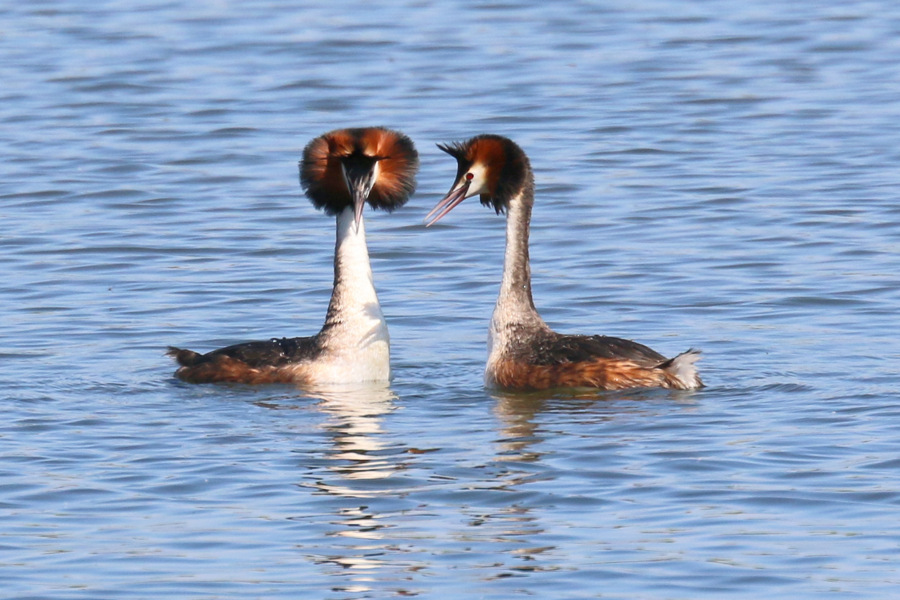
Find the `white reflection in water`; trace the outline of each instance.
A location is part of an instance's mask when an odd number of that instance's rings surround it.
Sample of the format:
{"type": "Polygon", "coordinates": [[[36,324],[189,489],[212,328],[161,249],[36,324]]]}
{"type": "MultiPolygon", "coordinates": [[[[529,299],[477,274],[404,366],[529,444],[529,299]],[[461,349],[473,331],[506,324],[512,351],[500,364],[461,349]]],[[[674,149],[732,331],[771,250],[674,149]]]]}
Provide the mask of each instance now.
{"type": "Polygon", "coordinates": [[[329,433],[332,445],[322,453],[329,464],[316,477],[315,481],[301,485],[334,498],[333,514],[329,519],[330,527],[325,536],[335,541],[326,546],[326,552],[313,558],[314,562],[341,566],[339,573],[350,581],[340,588],[346,592],[363,593],[372,590],[371,584],[382,578],[376,573],[388,567],[384,557],[389,555],[384,542],[387,515],[366,504],[360,504],[361,499],[387,496],[396,492],[388,482],[382,485],[375,483],[389,478],[404,467],[396,461],[397,452],[392,452],[383,427],[383,417],[395,409],[396,396],[386,384],[367,385],[335,386],[308,391],[309,396],[320,399],[316,407],[329,417],[321,427],[329,433]]]}
{"type": "MultiPolygon", "coordinates": [[[[352,386],[317,389],[313,395],[322,399],[317,406],[331,418],[322,426],[331,433],[334,446],[327,456],[336,463],[330,469],[346,481],[381,479],[388,477],[397,470],[386,451],[385,434],[382,423],[384,415],[393,410],[396,396],[386,384],[380,385],[373,384],[368,386],[352,386]]],[[[351,485],[344,486],[327,486],[323,491],[345,495],[373,494],[371,489],[362,490],[356,489],[351,485]]]]}

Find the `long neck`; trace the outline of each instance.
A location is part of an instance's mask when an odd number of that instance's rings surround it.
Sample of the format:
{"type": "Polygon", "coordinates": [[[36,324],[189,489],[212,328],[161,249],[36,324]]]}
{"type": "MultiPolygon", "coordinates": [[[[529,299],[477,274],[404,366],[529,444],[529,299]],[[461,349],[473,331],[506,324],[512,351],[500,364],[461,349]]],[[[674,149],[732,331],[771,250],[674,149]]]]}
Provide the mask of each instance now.
{"type": "Polygon", "coordinates": [[[337,216],[336,241],[334,260],[334,287],[323,331],[339,330],[360,321],[384,321],[374,286],[373,279],[366,242],[364,223],[361,219],[357,229],[353,208],[347,208],[337,216]]]}
{"type": "Polygon", "coordinates": [[[503,276],[500,291],[494,313],[493,322],[494,328],[512,324],[530,327],[547,327],[535,309],[532,294],[529,255],[529,232],[534,190],[532,185],[526,185],[518,196],[514,197],[509,203],[507,220],[506,241],[503,276]]]}

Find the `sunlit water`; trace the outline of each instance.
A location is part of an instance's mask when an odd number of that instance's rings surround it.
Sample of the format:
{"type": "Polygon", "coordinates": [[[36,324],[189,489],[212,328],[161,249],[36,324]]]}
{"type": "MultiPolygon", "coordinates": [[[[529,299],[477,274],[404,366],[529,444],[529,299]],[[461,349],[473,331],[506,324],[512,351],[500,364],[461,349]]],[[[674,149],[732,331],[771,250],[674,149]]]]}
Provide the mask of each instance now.
{"type": "Polygon", "coordinates": [[[334,2],[299,7],[267,2],[8,2],[0,11],[0,283],[2,419],[0,423],[0,578],[3,598],[602,598],[629,599],[890,598],[900,589],[900,343],[897,338],[900,297],[900,6],[893,2],[616,3],[334,2]],[[333,127],[386,124],[414,138],[422,159],[417,195],[393,215],[366,213],[370,252],[393,343],[394,380],[389,387],[302,392],[288,387],[190,386],[173,379],[166,344],[206,350],[234,342],[316,332],[330,295],[334,224],[300,196],[296,164],[307,140],[333,127]],[[433,145],[483,132],[508,134],[528,151],[538,178],[532,244],[535,299],[546,320],[559,331],[621,335],[671,355],[692,346],[704,349],[702,372],[710,387],[698,392],[500,395],[482,388],[486,330],[500,275],[504,221],[471,200],[426,232],[421,219],[451,184],[456,165],[433,145]]]}

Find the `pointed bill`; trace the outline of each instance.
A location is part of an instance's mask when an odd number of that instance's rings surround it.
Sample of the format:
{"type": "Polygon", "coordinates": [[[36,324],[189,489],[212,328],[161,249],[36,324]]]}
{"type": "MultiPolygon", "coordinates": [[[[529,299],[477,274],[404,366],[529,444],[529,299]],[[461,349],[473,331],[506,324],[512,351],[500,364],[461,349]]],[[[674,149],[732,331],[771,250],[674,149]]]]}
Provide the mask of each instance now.
{"type": "Polygon", "coordinates": [[[351,196],[352,205],[354,210],[356,230],[358,231],[366,201],[375,182],[377,159],[369,161],[355,161],[341,164],[344,177],[351,196]]]}
{"type": "Polygon", "coordinates": [[[454,189],[453,189],[426,215],[425,219],[426,227],[429,227],[441,219],[464,200],[466,199],[470,185],[470,181],[466,181],[454,189]]]}
{"type": "Polygon", "coordinates": [[[359,231],[359,228],[367,195],[366,190],[361,188],[359,186],[353,189],[353,205],[354,209],[356,230],[359,231]]]}

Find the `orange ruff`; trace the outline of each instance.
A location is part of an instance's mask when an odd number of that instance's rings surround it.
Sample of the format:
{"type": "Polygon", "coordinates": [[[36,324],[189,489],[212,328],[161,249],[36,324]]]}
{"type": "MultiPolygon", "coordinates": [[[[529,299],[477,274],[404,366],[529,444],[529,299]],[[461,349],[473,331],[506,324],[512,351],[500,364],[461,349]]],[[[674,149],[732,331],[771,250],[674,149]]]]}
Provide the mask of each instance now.
{"type": "Polygon", "coordinates": [[[508,360],[499,361],[490,373],[492,379],[500,388],[524,390],[539,390],[557,388],[574,388],[585,387],[606,390],[618,390],[639,387],[658,387],[680,389],[685,389],[681,383],[664,369],[642,366],[626,359],[603,359],[599,358],[592,361],[572,362],[548,365],[536,365],[508,360]]]}
{"type": "Polygon", "coordinates": [[[369,195],[369,203],[373,206],[384,208],[392,204],[395,198],[408,196],[415,189],[412,181],[419,163],[414,149],[403,143],[411,144],[407,139],[392,131],[380,128],[333,130],[308,144],[303,165],[305,179],[314,193],[350,204],[352,199],[343,177],[340,160],[360,150],[368,156],[379,158],[379,174],[369,195]]]}

